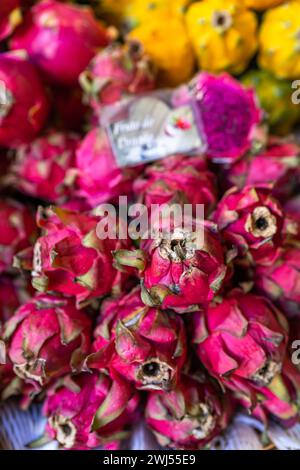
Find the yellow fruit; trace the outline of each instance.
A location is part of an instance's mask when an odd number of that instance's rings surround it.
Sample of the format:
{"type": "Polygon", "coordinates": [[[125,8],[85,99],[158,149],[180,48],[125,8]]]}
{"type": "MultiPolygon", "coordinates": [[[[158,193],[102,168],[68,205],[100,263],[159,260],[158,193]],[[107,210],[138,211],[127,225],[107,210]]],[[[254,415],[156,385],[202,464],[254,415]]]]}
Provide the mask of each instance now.
{"type": "Polygon", "coordinates": [[[203,0],[203,1],[192,4],[188,10],[186,17],[187,28],[196,54],[197,55],[200,68],[211,72],[218,72],[226,70],[231,73],[238,74],[245,70],[257,49],[257,21],[255,13],[247,9],[240,1],[234,0],[203,0]]]}
{"type": "Polygon", "coordinates": [[[300,76],[300,2],[295,0],[270,10],[266,13],[261,27],[259,41],[260,49],[259,62],[262,67],[270,71],[279,78],[290,79],[298,79],[300,76]]]}
{"type": "Polygon", "coordinates": [[[274,134],[283,136],[289,134],[300,120],[300,106],[292,102],[291,97],[291,85],[290,81],[276,79],[272,74],[264,70],[253,70],[246,73],[242,78],[242,82],[245,86],[250,87],[255,89],[258,98],[261,106],[266,112],[267,116],[267,120],[270,126],[271,130],[274,134]]]}
{"type": "Polygon", "coordinates": [[[165,14],[161,14],[158,20],[149,21],[141,26],[135,29],[129,34],[129,38],[138,39],[143,45],[145,50],[157,68],[158,72],[158,81],[161,86],[176,86],[190,79],[193,73],[195,62],[192,47],[187,34],[184,23],[176,16],[172,16],[165,14]]]}
{"type": "Polygon", "coordinates": [[[279,5],[285,1],[287,0],[243,0],[245,1],[245,5],[249,8],[252,8],[256,10],[265,10],[279,5]]]}
{"type": "Polygon", "coordinates": [[[158,22],[160,14],[165,14],[182,16],[187,6],[192,0],[102,0],[101,6],[103,13],[115,23],[124,27],[125,29],[130,30],[139,26],[148,21],[153,21],[156,17],[158,22]]]}

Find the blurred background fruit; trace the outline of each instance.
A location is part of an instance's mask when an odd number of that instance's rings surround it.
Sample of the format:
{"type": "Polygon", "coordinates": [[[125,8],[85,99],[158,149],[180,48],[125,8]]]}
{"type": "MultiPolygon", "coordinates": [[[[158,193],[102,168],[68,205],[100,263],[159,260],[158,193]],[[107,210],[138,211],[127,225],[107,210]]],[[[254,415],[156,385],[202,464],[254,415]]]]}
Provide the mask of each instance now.
{"type": "Polygon", "coordinates": [[[291,83],[286,80],[280,80],[278,79],[268,72],[263,70],[251,70],[242,77],[242,83],[248,87],[254,88],[261,105],[266,113],[266,118],[269,123],[272,132],[279,135],[285,135],[291,132],[293,128],[300,118],[300,107],[292,102],[291,97],[291,83]]]}
{"type": "Polygon", "coordinates": [[[236,0],[205,0],[191,5],[186,14],[186,22],[189,35],[196,55],[198,60],[199,68],[212,72],[227,71],[234,74],[243,72],[247,67],[257,48],[257,22],[256,15],[236,0]]]}
{"type": "Polygon", "coordinates": [[[287,79],[298,79],[300,75],[300,3],[297,1],[291,1],[268,11],[264,16],[260,31],[259,40],[259,46],[260,50],[258,62],[260,66],[275,74],[278,78],[287,79]]]}
{"type": "Polygon", "coordinates": [[[162,14],[167,13],[171,16],[182,16],[186,8],[191,2],[191,0],[141,0],[105,0],[98,2],[98,11],[103,14],[105,18],[116,23],[120,27],[128,31],[129,30],[147,23],[155,18],[159,18],[162,14]]]}
{"type": "Polygon", "coordinates": [[[142,44],[146,52],[154,63],[158,70],[158,85],[163,86],[176,86],[190,79],[194,70],[194,57],[191,43],[190,42],[183,21],[175,15],[171,16],[165,11],[158,17],[149,19],[147,22],[132,30],[129,36],[132,39],[139,40],[142,44]],[[174,38],[176,38],[176,42],[174,44],[174,38]]]}
{"type": "Polygon", "coordinates": [[[285,1],[286,0],[244,0],[245,3],[247,7],[252,8],[258,10],[265,10],[272,7],[277,6],[285,1]]]}

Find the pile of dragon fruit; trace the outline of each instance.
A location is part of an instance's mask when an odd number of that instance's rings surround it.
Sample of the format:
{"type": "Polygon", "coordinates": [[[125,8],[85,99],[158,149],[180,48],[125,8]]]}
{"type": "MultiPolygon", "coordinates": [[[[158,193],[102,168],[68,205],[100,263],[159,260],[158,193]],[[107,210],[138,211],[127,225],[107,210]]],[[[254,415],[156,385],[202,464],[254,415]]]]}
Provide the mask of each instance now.
{"type": "MultiPolygon", "coordinates": [[[[201,72],[186,89],[201,113],[207,144],[206,154],[173,155],[153,163],[119,169],[105,129],[99,125],[103,109],[126,97],[156,89],[155,68],[136,41],[116,42],[116,31],[98,22],[90,9],[51,0],[24,4],[25,16],[13,33],[8,17],[19,1],[7,0],[0,5],[0,83],[3,89],[0,108],[1,184],[0,217],[0,384],[1,400],[16,399],[23,410],[39,401],[48,422],[39,444],[56,440],[61,448],[86,450],[94,448],[118,449],[123,446],[136,423],[143,420],[163,448],[195,450],[206,448],[226,429],[237,412],[243,412],[267,425],[274,420],[284,427],[293,427],[299,420],[300,371],[293,346],[300,337],[300,149],[294,137],[282,138],[269,134],[256,95],[227,74],[216,76],[201,72]],[[142,240],[98,238],[97,227],[102,218],[97,209],[103,202],[118,205],[118,197],[125,196],[150,208],[152,204],[204,204],[205,220],[201,221],[205,243],[195,249],[192,233],[173,231],[168,238],[142,240]]],[[[178,102],[188,99],[178,94],[178,102]]]]}

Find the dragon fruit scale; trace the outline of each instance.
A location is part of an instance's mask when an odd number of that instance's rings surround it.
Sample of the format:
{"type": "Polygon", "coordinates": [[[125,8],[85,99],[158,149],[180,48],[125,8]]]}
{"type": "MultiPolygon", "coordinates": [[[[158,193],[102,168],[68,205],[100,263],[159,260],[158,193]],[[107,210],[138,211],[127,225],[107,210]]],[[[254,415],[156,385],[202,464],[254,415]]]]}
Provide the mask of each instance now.
{"type": "Polygon", "coordinates": [[[180,385],[174,390],[167,392],[151,392],[148,397],[145,413],[147,424],[155,435],[159,443],[163,447],[169,447],[174,449],[194,450],[198,450],[208,446],[212,439],[222,432],[228,425],[233,409],[227,396],[219,390],[205,378],[193,378],[182,374],[180,385]]]}
{"type": "Polygon", "coordinates": [[[1,2],[0,9],[0,41],[8,37],[13,31],[22,21],[22,15],[20,7],[20,0],[6,0],[1,2]]]}
{"type": "Polygon", "coordinates": [[[31,60],[41,71],[46,78],[51,82],[63,85],[76,85],[79,76],[99,49],[105,47],[109,41],[108,33],[100,23],[95,18],[90,8],[83,8],[79,6],[62,3],[54,0],[46,0],[36,3],[25,16],[24,21],[12,37],[10,44],[12,50],[22,49],[26,50],[31,60]]]}
{"type": "Polygon", "coordinates": [[[32,269],[32,284],[39,292],[58,292],[66,295],[75,296],[78,307],[90,302],[95,298],[101,297],[112,292],[116,293],[120,290],[122,281],[127,278],[127,274],[118,272],[113,265],[112,251],[130,246],[128,240],[111,239],[107,238],[103,240],[97,236],[97,225],[104,219],[100,216],[52,207],[40,209],[37,217],[38,226],[42,229],[42,235],[34,245],[33,266],[22,266],[22,260],[18,263],[25,269],[32,269]]]}
{"type": "Polygon", "coordinates": [[[86,135],[78,149],[76,155],[76,174],[74,184],[74,194],[79,198],[83,200],[88,207],[94,207],[105,202],[116,199],[121,195],[126,195],[128,196],[132,194],[132,187],[134,178],[138,175],[138,170],[134,168],[130,168],[120,169],[117,164],[106,133],[102,128],[94,128],[86,135]]]}
{"type": "Polygon", "coordinates": [[[4,200],[0,200],[0,219],[1,223],[0,240],[0,272],[6,272],[11,270],[14,256],[19,251],[29,247],[33,244],[37,236],[36,229],[36,225],[33,216],[28,208],[17,202],[16,201],[3,199],[4,200]]]}
{"type": "Polygon", "coordinates": [[[31,141],[40,131],[44,125],[48,115],[49,105],[48,96],[37,72],[33,65],[20,53],[0,53],[0,70],[1,102],[4,97],[4,103],[1,103],[0,122],[0,146],[11,148],[15,148],[20,145],[31,141]]]}
{"type": "Polygon", "coordinates": [[[299,306],[300,298],[300,249],[296,243],[281,248],[276,258],[272,264],[265,266],[257,266],[254,272],[254,279],[255,287],[274,302],[276,302],[287,315],[292,317],[300,315],[300,310],[299,306]]]}
{"type": "Polygon", "coordinates": [[[299,422],[300,409],[299,405],[300,373],[286,356],[283,364],[282,371],[275,376],[268,386],[254,386],[249,392],[257,397],[254,403],[247,397],[247,390],[242,390],[236,394],[237,400],[255,417],[267,425],[270,418],[281,424],[282,427],[288,428],[292,427],[299,422]]]}
{"type": "Polygon", "coordinates": [[[58,203],[70,196],[70,188],[72,180],[68,181],[68,176],[71,168],[75,167],[75,155],[77,147],[79,143],[79,137],[74,134],[62,133],[52,131],[27,145],[22,146],[17,149],[16,160],[12,165],[11,170],[11,182],[13,186],[23,193],[49,202],[58,203]]]}
{"type": "Polygon", "coordinates": [[[44,440],[56,440],[61,448],[77,450],[86,450],[102,446],[107,449],[116,450],[120,448],[121,441],[127,437],[131,427],[136,420],[139,400],[138,395],[133,391],[128,383],[119,378],[111,379],[108,375],[96,373],[90,374],[86,373],[73,377],[67,376],[48,390],[43,409],[47,422],[44,440]]]}
{"type": "Polygon", "coordinates": [[[8,320],[4,326],[3,338],[6,344],[7,356],[14,366],[14,372],[23,379],[36,382],[41,386],[56,378],[72,371],[79,371],[81,363],[89,351],[91,334],[91,322],[86,313],[77,310],[73,300],[49,295],[40,294],[19,308],[13,317],[8,320]]]}
{"type": "Polygon", "coordinates": [[[175,226],[169,233],[159,232],[155,239],[142,240],[140,250],[134,251],[119,250],[114,254],[117,265],[133,266],[139,270],[142,281],[142,298],[145,304],[152,306],[159,306],[163,309],[172,309],[179,313],[183,313],[195,309],[211,300],[220,289],[226,275],[226,268],[223,250],[215,224],[207,221],[193,221],[193,229],[189,231],[175,226]]]}
{"type": "Polygon", "coordinates": [[[251,147],[251,139],[255,129],[261,119],[261,112],[257,105],[255,95],[253,90],[244,88],[239,82],[228,74],[224,74],[217,76],[206,73],[201,73],[191,82],[192,92],[196,99],[198,107],[202,120],[208,148],[208,156],[214,161],[218,163],[231,163],[242,157],[251,147]]]}
{"type": "Polygon", "coordinates": [[[151,205],[179,203],[186,204],[204,204],[207,215],[214,207],[217,199],[217,190],[215,177],[207,168],[207,164],[203,156],[199,155],[190,157],[179,155],[175,155],[155,163],[146,167],[143,175],[134,182],[133,188],[138,200],[146,205],[148,209],[151,209],[151,205]]]}
{"type": "Polygon", "coordinates": [[[272,188],[272,194],[280,200],[284,201],[291,196],[299,183],[299,176],[300,148],[294,141],[287,139],[286,140],[275,137],[270,137],[268,141],[267,148],[256,154],[250,154],[235,163],[221,173],[222,180],[225,176],[225,184],[228,189],[234,185],[240,189],[249,186],[270,185],[272,188]]]}
{"type": "Polygon", "coordinates": [[[287,347],[288,333],[288,325],[284,315],[275,308],[269,300],[254,294],[245,294],[239,291],[232,291],[229,295],[218,302],[212,302],[205,312],[194,313],[191,326],[196,353],[210,374],[214,377],[225,387],[238,393],[244,393],[248,390],[247,398],[255,403],[255,397],[251,391],[254,386],[265,387],[269,385],[273,379],[281,370],[287,347]]]}
{"type": "Polygon", "coordinates": [[[176,385],[179,374],[185,363],[187,350],[184,324],[182,319],[172,312],[165,312],[158,309],[145,306],[141,299],[140,288],[135,288],[134,290],[118,299],[106,300],[102,305],[100,322],[94,333],[95,339],[93,346],[93,352],[87,359],[86,364],[88,368],[104,369],[108,366],[111,371],[115,371],[135,384],[137,388],[144,390],[170,390],[176,385]]]}
{"type": "Polygon", "coordinates": [[[93,58],[87,69],[80,76],[80,82],[84,92],[86,101],[91,105],[96,117],[100,117],[103,106],[110,105],[120,100],[124,96],[149,91],[154,88],[155,80],[155,73],[148,57],[146,56],[140,43],[136,41],[127,41],[123,46],[115,43],[109,46],[93,58]]]}
{"type": "Polygon", "coordinates": [[[239,256],[246,257],[252,264],[268,264],[275,258],[282,243],[282,237],[284,218],[282,209],[277,200],[272,197],[270,189],[261,187],[246,186],[243,190],[239,190],[233,186],[223,197],[219,203],[213,218],[218,227],[223,238],[229,245],[238,248],[239,256]]]}

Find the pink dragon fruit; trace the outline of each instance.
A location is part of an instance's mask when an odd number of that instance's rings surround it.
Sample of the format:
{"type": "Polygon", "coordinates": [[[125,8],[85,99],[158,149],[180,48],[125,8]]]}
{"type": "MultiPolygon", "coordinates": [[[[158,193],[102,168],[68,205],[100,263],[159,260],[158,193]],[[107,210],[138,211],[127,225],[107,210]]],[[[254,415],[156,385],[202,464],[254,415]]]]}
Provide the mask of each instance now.
{"type": "Polygon", "coordinates": [[[5,99],[5,103],[2,102],[0,116],[0,146],[14,148],[22,144],[30,142],[39,132],[42,128],[47,118],[49,108],[48,97],[41,81],[34,67],[23,57],[15,53],[0,53],[0,75],[1,93],[5,99]]]}
{"type": "Polygon", "coordinates": [[[203,204],[205,207],[205,212],[209,213],[216,203],[217,191],[215,177],[211,172],[207,170],[207,164],[204,158],[200,155],[191,157],[176,155],[148,166],[141,178],[136,180],[134,184],[134,191],[139,200],[149,208],[155,204],[169,204],[181,202],[183,204],[203,204]]]}
{"type": "Polygon", "coordinates": [[[197,101],[198,107],[201,114],[203,125],[208,147],[208,153],[210,158],[217,162],[231,163],[240,158],[251,146],[251,140],[252,134],[261,117],[261,113],[256,103],[254,92],[245,88],[236,80],[229,75],[225,74],[218,76],[211,75],[207,73],[202,73],[196,77],[192,83],[193,93],[197,101]]]}
{"type": "Polygon", "coordinates": [[[89,132],[82,142],[77,152],[76,164],[77,172],[77,177],[75,181],[75,193],[78,197],[83,199],[90,207],[94,207],[104,202],[115,199],[121,195],[125,195],[129,196],[132,192],[133,179],[137,176],[138,172],[135,168],[120,169],[117,164],[105,131],[99,128],[95,128],[89,132]]]}
{"type": "Polygon", "coordinates": [[[20,6],[20,0],[6,0],[1,2],[0,9],[0,41],[8,37],[13,31],[22,21],[22,16],[20,6]]]}
{"type": "Polygon", "coordinates": [[[300,391],[300,373],[293,365],[287,357],[284,360],[282,371],[276,375],[268,386],[256,386],[249,390],[246,387],[236,394],[237,400],[255,417],[267,425],[268,423],[268,418],[274,419],[286,428],[292,427],[299,422],[299,418],[300,410],[299,405],[300,391]],[[248,397],[250,392],[258,398],[254,403],[248,397]]]}
{"type": "MultiPolygon", "coordinates": [[[[286,200],[292,193],[299,181],[300,177],[298,170],[300,161],[300,148],[296,143],[283,140],[275,137],[271,137],[265,150],[260,153],[250,155],[231,166],[225,173],[226,186],[228,188],[235,186],[241,189],[248,185],[249,186],[271,185],[273,195],[281,200],[286,200]]],[[[224,170],[221,174],[221,178],[224,179],[224,170]]]]}
{"type": "Polygon", "coordinates": [[[86,364],[88,368],[105,369],[109,363],[109,368],[116,371],[127,379],[133,382],[137,388],[145,390],[169,390],[175,387],[180,372],[186,360],[186,341],[183,320],[172,312],[164,312],[156,308],[150,308],[144,305],[141,299],[140,288],[136,289],[116,300],[108,300],[102,305],[100,323],[95,332],[96,339],[93,346],[93,354],[87,359],[86,364]]]}
{"type": "Polygon", "coordinates": [[[72,371],[78,371],[84,358],[89,353],[91,330],[91,322],[86,313],[77,310],[73,300],[41,294],[37,296],[19,308],[15,315],[5,323],[3,336],[7,350],[7,356],[14,366],[14,372],[23,379],[36,382],[41,386],[53,379],[61,376],[72,371]]]}
{"type": "Polygon", "coordinates": [[[12,174],[11,183],[20,191],[28,195],[48,201],[56,203],[61,202],[70,195],[70,187],[71,181],[68,181],[68,172],[75,164],[75,154],[80,138],[73,134],[66,134],[53,131],[46,135],[35,140],[30,144],[18,148],[16,160],[13,164],[11,170],[12,174]]]}
{"type": "Polygon", "coordinates": [[[108,239],[101,239],[98,235],[98,224],[103,221],[102,217],[96,215],[66,210],[59,208],[52,207],[45,209],[40,209],[37,218],[38,225],[42,230],[42,235],[37,241],[34,247],[33,266],[28,265],[28,257],[31,253],[21,253],[19,260],[20,267],[25,269],[32,268],[33,286],[40,292],[56,292],[76,297],[77,305],[81,306],[95,298],[101,297],[112,292],[118,293],[122,284],[127,278],[127,274],[123,274],[114,269],[112,251],[116,249],[126,248],[130,246],[128,240],[108,239]]]}
{"type": "MultiPolygon", "coordinates": [[[[205,312],[195,313],[192,319],[191,328],[194,343],[198,357],[211,375],[227,388],[241,394],[252,387],[267,387],[281,370],[287,346],[288,325],[284,316],[266,299],[254,294],[245,294],[239,291],[232,291],[230,295],[219,302],[212,303],[205,312]]],[[[249,392],[248,397],[254,402],[253,392],[249,392]]]]}
{"type": "Polygon", "coordinates": [[[183,375],[181,378],[181,382],[174,391],[166,392],[153,392],[149,394],[145,412],[147,424],[154,433],[159,443],[163,447],[168,447],[177,449],[194,450],[198,450],[208,445],[214,437],[221,433],[227,426],[231,417],[233,409],[232,405],[227,395],[223,394],[211,383],[206,378],[202,377],[193,378],[183,375]]]}
{"type": "Polygon", "coordinates": [[[0,278],[0,400],[4,399],[7,387],[11,384],[15,377],[12,363],[7,363],[5,343],[1,338],[3,334],[4,323],[9,320],[14,314],[21,304],[23,300],[27,300],[27,292],[22,279],[14,278],[7,275],[1,275],[0,278]]]}
{"type": "Polygon", "coordinates": [[[115,253],[115,258],[117,265],[133,266],[140,270],[142,280],[142,299],[148,306],[160,306],[164,309],[172,308],[179,313],[184,313],[206,303],[212,299],[220,289],[226,274],[226,267],[224,263],[224,254],[214,223],[195,221],[191,231],[176,227],[168,233],[160,232],[155,239],[143,240],[141,244],[142,250],[132,251],[121,250],[115,253]]]}
{"type": "Polygon", "coordinates": [[[241,190],[233,188],[226,193],[221,200],[214,215],[214,219],[224,239],[230,247],[233,246],[237,248],[240,257],[244,257],[251,263],[263,264],[271,262],[275,258],[282,243],[282,235],[284,218],[282,209],[279,203],[271,195],[271,191],[267,188],[257,188],[248,186],[241,190]]]}
{"type": "Polygon", "coordinates": [[[114,450],[119,449],[121,440],[127,437],[131,426],[136,419],[136,412],[139,400],[137,395],[126,382],[118,378],[112,379],[104,374],[94,373],[92,374],[84,374],[74,377],[66,377],[47,392],[47,396],[44,406],[44,413],[48,419],[44,442],[55,439],[61,448],[81,450],[86,450],[102,446],[107,449],[114,450]]]}
{"type": "Polygon", "coordinates": [[[135,41],[127,41],[125,45],[113,44],[101,52],[93,58],[86,71],[81,74],[80,78],[80,82],[85,94],[86,101],[90,104],[97,118],[99,119],[103,106],[112,104],[120,100],[124,95],[133,94],[149,91],[154,88],[155,80],[155,75],[149,59],[144,53],[143,49],[141,44],[135,41]]]}
{"type": "Polygon", "coordinates": [[[265,295],[278,304],[283,311],[290,316],[300,316],[300,308],[299,304],[300,300],[300,250],[297,243],[294,245],[290,245],[282,248],[279,252],[278,256],[271,265],[263,266],[258,266],[255,270],[254,277],[255,287],[265,295]]]}
{"type": "Polygon", "coordinates": [[[30,211],[24,206],[16,201],[8,200],[0,200],[0,218],[1,222],[0,241],[0,273],[7,271],[12,267],[14,255],[19,251],[28,247],[36,240],[36,225],[33,217],[30,211]]]}
{"type": "Polygon", "coordinates": [[[74,5],[69,5],[53,0],[44,0],[36,4],[25,16],[24,21],[14,34],[10,43],[12,50],[22,49],[26,50],[31,60],[42,72],[49,81],[65,85],[75,85],[81,72],[85,69],[97,50],[106,46],[109,41],[108,34],[102,25],[95,18],[90,8],[84,8],[74,5]]]}

